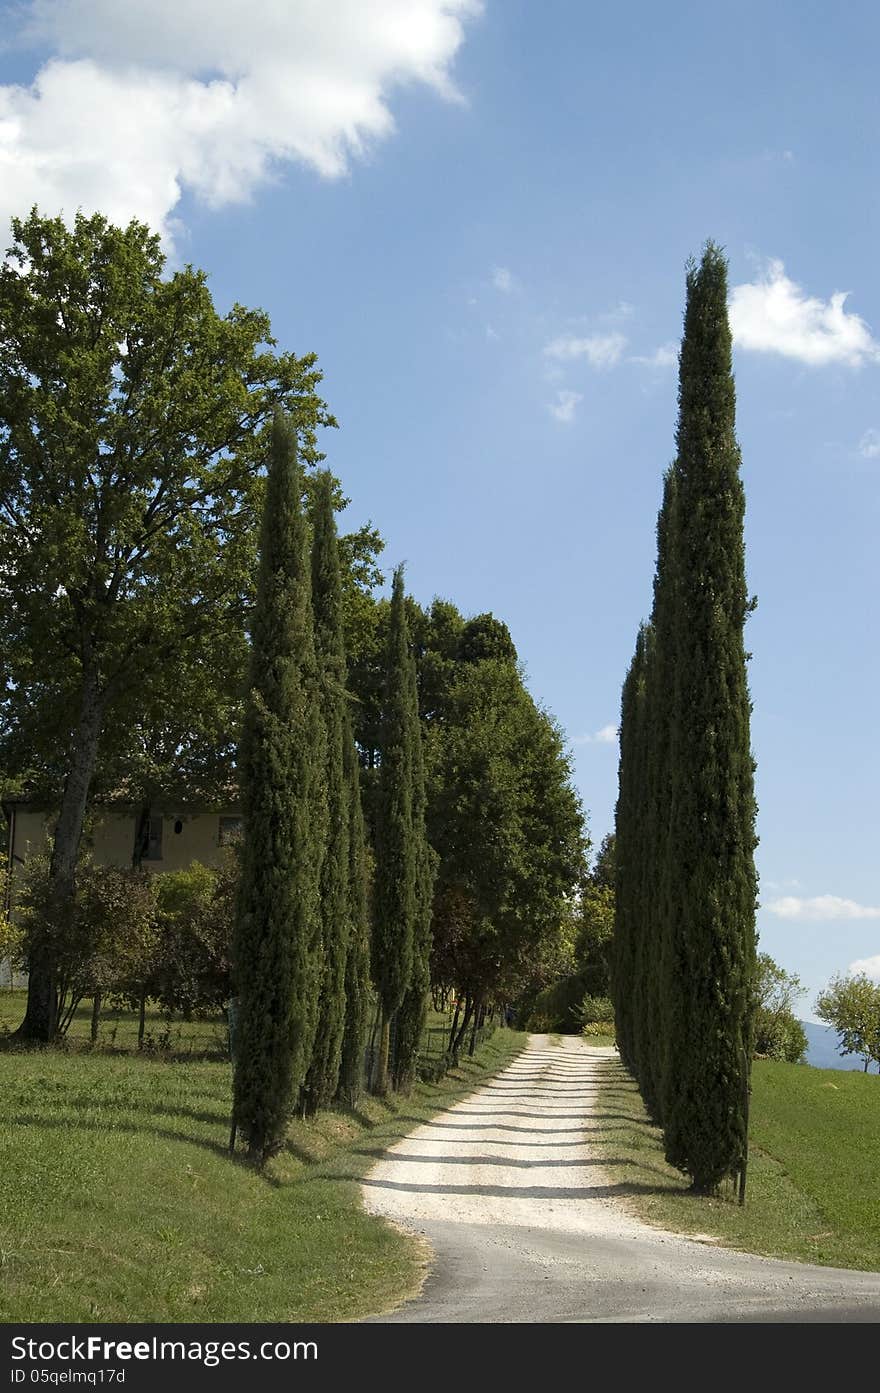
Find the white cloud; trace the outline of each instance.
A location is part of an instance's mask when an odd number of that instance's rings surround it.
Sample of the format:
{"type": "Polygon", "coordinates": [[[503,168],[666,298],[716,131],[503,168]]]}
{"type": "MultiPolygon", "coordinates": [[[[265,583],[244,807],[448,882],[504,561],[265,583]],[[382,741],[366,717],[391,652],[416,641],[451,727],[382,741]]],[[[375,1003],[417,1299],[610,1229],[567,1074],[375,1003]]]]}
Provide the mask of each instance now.
{"type": "Polygon", "coordinates": [[[880,982],[880,953],[868,958],[855,961],[849,965],[849,972],[854,975],[863,974],[876,981],[880,982]]]}
{"type": "Polygon", "coordinates": [[[678,345],[674,342],[670,341],[658,347],[653,353],[646,355],[632,355],[630,361],[643,365],[661,369],[665,369],[677,365],[679,352],[678,345]]]}
{"type": "Polygon", "coordinates": [[[859,452],[865,459],[880,459],[880,430],[873,428],[866,431],[863,435],[858,446],[859,452]]]}
{"type": "Polygon", "coordinates": [[[631,320],[635,314],[635,307],[628,301],[620,299],[612,308],[597,315],[596,320],[606,323],[617,324],[631,320]]]}
{"type": "Polygon", "coordinates": [[[387,99],[394,87],[421,82],[448,99],[457,99],[449,68],[464,38],[464,21],[481,13],[483,0],[288,0],[144,0],[122,6],[118,0],[32,0],[26,33],[49,47],[51,55],[30,85],[0,85],[0,219],[26,212],[34,202],[46,213],[102,210],[117,223],[136,215],[167,234],[171,215],[185,189],[213,207],[246,199],[287,161],[303,163],[329,179],[345,175],[350,163],[395,129],[387,99]]]}
{"type": "Polygon", "coordinates": [[[765,274],[756,281],[733,287],[729,305],[731,327],[735,344],[747,350],[776,353],[813,366],[837,363],[856,368],[867,360],[880,360],[880,347],[864,320],[844,308],[849,292],[836,292],[826,301],[806,295],[802,288],[786,276],[783,261],[772,259],[765,274]]]}
{"type": "Polygon", "coordinates": [[[544,353],[548,358],[564,361],[585,357],[592,367],[600,369],[610,368],[619,362],[627,343],[626,337],[618,331],[606,334],[595,334],[585,337],[562,336],[553,340],[545,346],[544,353]]]}
{"type": "Polygon", "coordinates": [[[607,724],[595,733],[582,735],[572,739],[572,745],[582,745],[591,743],[610,744],[616,743],[618,735],[618,726],[614,724],[607,724]]]}
{"type": "Polygon", "coordinates": [[[510,293],[513,288],[514,282],[511,271],[507,267],[496,266],[492,272],[492,283],[495,288],[501,292],[506,294],[510,293]]]}
{"type": "Polygon", "coordinates": [[[557,421],[567,424],[573,421],[577,404],[583,399],[582,394],[568,389],[560,389],[556,395],[556,400],[548,405],[549,412],[557,421]]]}
{"type": "Polygon", "coordinates": [[[820,921],[866,919],[880,919],[880,907],[862,905],[852,900],[831,895],[824,895],[810,898],[802,898],[791,896],[782,897],[769,902],[767,909],[778,917],[790,919],[820,921]]]}

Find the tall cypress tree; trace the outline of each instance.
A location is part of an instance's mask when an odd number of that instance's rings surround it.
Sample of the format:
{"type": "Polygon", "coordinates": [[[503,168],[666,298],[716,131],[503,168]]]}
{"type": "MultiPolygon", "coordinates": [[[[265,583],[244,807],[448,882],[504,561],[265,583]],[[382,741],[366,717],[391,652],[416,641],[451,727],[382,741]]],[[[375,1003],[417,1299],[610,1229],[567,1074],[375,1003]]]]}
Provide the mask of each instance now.
{"type": "Polygon", "coordinates": [[[306,523],[301,510],[302,485],[293,426],[279,412],[273,424],[262,526],[257,594],[251,632],[251,666],[239,765],[244,821],[242,868],[233,944],[235,987],[239,1003],[234,1080],[234,1120],[254,1158],[262,1164],[281,1146],[290,1106],[307,1067],[311,1045],[308,1003],[315,995],[315,938],[318,850],[313,842],[315,800],[324,773],[320,763],[322,729],[317,697],[306,523]]]}
{"type": "Polygon", "coordinates": [[[381,735],[381,753],[376,822],[376,869],[374,902],[373,973],[383,1012],[374,1090],[381,1095],[387,1092],[392,1026],[412,978],[414,928],[417,910],[417,855],[413,824],[413,782],[411,714],[411,659],[402,566],[394,573],[385,666],[385,682],[381,735]]]}
{"type": "Polygon", "coordinates": [[[671,621],[657,639],[665,647],[664,671],[674,673],[669,724],[668,826],[663,850],[665,1043],[663,1122],[668,1160],[691,1175],[695,1190],[712,1193],[724,1176],[744,1172],[747,1149],[747,1112],[751,1053],[751,985],[755,954],[755,809],[749,728],[750,712],[743,633],[749,606],[746,587],[743,531],[744,499],[735,429],[735,400],[727,306],[727,266],[720,249],[709,243],[699,266],[690,265],[680,366],[675,495],[675,579],[671,621]]]}
{"type": "Polygon", "coordinates": [[[348,893],[350,929],[345,971],[345,1018],[339,1079],[339,1099],[350,1107],[356,1103],[364,1083],[364,1059],[372,997],[370,972],[371,960],[371,937],[368,898],[368,854],[360,790],[359,763],[349,716],[347,712],[344,754],[349,808],[349,870],[348,893]]]}
{"type": "Polygon", "coordinates": [[[674,659],[677,548],[677,478],[673,467],[665,474],[662,505],[657,520],[657,557],[652,615],[646,634],[642,750],[643,849],[640,893],[645,952],[640,974],[643,1006],[641,1057],[639,1083],[648,1109],[653,1119],[662,1125],[668,1073],[668,1021],[672,1012],[676,983],[668,978],[668,945],[670,925],[667,847],[669,837],[672,793],[670,784],[674,734],[671,701],[676,675],[674,659]]]}
{"type": "Polygon", "coordinates": [[[315,485],[313,514],[311,571],[315,645],[319,674],[325,736],[326,840],[320,873],[321,973],[311,1060],[302,1091],[302,1108],[311,1115],[331,1102],[338,1085],[345,1016],[345,976],[350,934],[350,813],[351,779],[346,770],[346,748],[351,739],[347,708],[345,652],[342,621],[342,593],[338,543],[333,504],[333,482],[329,472],[322,472],[315,485]]]}
{"type": "Polygon", "coordinates": [[[639,631],[635,651],[623,685],[619,737],[619,788],[615,819],[616,850],[615,899],[615,924],[612,942],[611,987],[614,1004],[615,1030],[622,1061],[632,1074],[639,1076],[634,1042],[637,1029],[635,1018],[638,985],[636,979],[636,936],[638,929],[637,883],[641,868],[638,840],[640,797],[638,760],[639,708],[644,681],[644,625],[639,631]]]}
{"type": "Polygon", "coordinates": [[[415,865],[412,969],[407,989],[397,1015],[394,1070],[396,1089],[406,1088],[412,1081],[427,1016],[432,935],[433,896],[439,858],[428,842],[426,819],[427,811],[427,796],[415,657],[411,652],[409,661],[408,718],[412,796],[412,830],[415,865]]]}

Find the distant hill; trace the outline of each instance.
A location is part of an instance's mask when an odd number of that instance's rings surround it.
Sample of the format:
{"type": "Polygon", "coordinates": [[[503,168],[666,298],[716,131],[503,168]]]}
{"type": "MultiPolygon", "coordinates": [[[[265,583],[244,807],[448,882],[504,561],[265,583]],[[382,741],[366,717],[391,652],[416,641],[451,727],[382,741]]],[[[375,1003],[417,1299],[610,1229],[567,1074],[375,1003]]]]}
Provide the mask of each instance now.
{"type": "Polygon", "coordinates": [[[861,1059],[857,1056],[851,1055],[841,1056],[838,1052],[837,1042],[838,1038],[837,1033],[830,1027],[811,1022],[801,1022],[808,1039],[807,1063],[818,1068],[846,1070],[862,1070],[863,1066],[861,1059]]]}

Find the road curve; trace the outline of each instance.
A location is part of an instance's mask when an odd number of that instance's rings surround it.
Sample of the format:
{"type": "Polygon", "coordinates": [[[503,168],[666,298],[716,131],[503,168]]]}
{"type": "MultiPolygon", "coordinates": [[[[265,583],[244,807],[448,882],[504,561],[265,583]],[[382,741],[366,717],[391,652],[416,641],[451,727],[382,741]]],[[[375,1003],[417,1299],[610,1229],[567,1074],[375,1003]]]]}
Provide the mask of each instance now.
{"type": "Polygon", "coordinates": [[[744,1254],[649,1227],[625,1212],[614,1196],[618,1188],[590,1154],[591,1119],[601,1074],[615,1055],[568,1036],[554,1046],[546,1036],[531,1036],[525,1051],[490,1082],[396,1144],[370,1172],[363,1183],[365,1208],[426,1237],[435,1256],[421,1293],[392,1312],[370,1318],[381,1322],[800,1321],[880,1321],[880,1275],[779,1261],[744,1254]]]}

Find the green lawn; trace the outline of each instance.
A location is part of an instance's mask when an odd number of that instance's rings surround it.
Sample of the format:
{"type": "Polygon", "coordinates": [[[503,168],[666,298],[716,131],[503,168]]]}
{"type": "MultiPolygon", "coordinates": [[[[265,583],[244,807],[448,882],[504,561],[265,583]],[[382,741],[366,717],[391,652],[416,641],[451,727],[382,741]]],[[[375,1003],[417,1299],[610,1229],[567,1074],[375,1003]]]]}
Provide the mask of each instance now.
{"type": "Polygon", "coordinates": [[[649,1222],[680,1231],[714,1236],[726,1245],[753,1252],[839,1266],[880,1270],[880,1206],[877,1195],[880,1172],[880,1079],[855,1072],[832,1071],[772,1061],[754,1062],[747,1204],[741,1209],[734,1201],[732,1188],[719,1199],[691,1196],[682,1175],[665,1164],[660,1131],[650,1124],[633,1081],[616,1060],[606,1064],[598,1109],[598,1154],[624,1190],[624,1203],[649,1222]]]}
{"type": "MultiPolygon", "coordinates": [[[[214,1019],[185,1021],[179,1018],[168,1020],[151,1003],[146,1014],[145,1046],[148,1052],[158,1052],[186,1056],[225,1055],[227,1050],[227,1031],[225,1019],[219,1016],[214,1019]]],[[[138,1016],[136,1012],[115,1010],[107,1006],[101,1015],[98,1042],[102,1049],[128,1051],[134,1050],[137,1044],[138,1016]]],[[[22,989],[11,990],[0,988],[0,1036],[16,1029],[24,1016],[27,993],[22,989]]],[[[65,1038],[75,1048],[90,1044],[92,1003],[84,1000],[78,1007],[65,1038]]]]}
{"type": "Polygon", "coordinates": [[[0,1319],[7,1321],[339,1321],[385,1308],[418,1286],[423,1262],[419,1244],[361,1211],[357,1180],[390,1143],[501,1068],[525,1043],[522,1034],[500,1029],[475,1057],[438,1083],[418,1085],[409,1097],[384,1101],[367,1097],[355,1112],[327,1112],[311,1123],[292,1122],[287,1148],[262,1175],[227,1156],[231,1067],[221,1060],[170,1061],[142,1055],[92,1050],[0,1052],[0,1319]]]}

